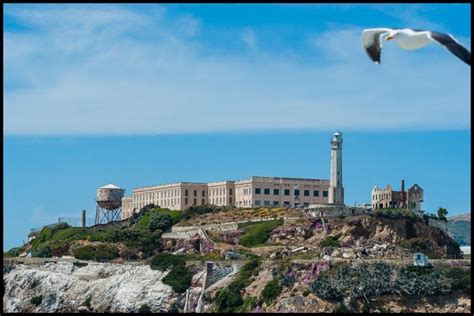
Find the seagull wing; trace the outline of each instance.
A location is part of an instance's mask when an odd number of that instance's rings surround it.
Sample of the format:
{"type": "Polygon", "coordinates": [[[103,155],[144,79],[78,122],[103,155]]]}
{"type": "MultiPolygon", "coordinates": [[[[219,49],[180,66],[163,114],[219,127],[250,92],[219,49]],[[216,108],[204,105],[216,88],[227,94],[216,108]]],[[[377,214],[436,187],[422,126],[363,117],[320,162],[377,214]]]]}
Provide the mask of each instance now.
{"type": "Polygon", "coordinates": [[[392,29],[386,28],[374,28],[372,29],[367,29],[363,30],[362,35],[362,44],[371,60],[377,64],[381,63],[380,62],[381,56],[382,41],[381,40],[383,35],[392,31],[392,29]]]}
{"type": "Polygon", "coordinates": [[[432,40],[436,41],[443,46],[460,59],[469,65],[471,60],[471,54],[468,49],[459,43],[454,37],[449,34],[447,34],[436,32],[428,32],[429,36],[432,40]]]}

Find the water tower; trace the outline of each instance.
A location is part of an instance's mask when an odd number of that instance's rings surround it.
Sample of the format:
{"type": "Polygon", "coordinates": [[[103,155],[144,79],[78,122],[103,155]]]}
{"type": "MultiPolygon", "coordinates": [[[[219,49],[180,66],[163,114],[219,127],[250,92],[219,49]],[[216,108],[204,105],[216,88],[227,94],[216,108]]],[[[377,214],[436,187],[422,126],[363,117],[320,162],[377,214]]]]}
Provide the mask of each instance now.
{"type": "Polygon", "coordinates": [[[106,185],[97,189],[96,200],[97,205],[96,209],[95,224],[109,223],[113,221],[121,221],[121,201],[125,190],[112,184],[106,185]]]}

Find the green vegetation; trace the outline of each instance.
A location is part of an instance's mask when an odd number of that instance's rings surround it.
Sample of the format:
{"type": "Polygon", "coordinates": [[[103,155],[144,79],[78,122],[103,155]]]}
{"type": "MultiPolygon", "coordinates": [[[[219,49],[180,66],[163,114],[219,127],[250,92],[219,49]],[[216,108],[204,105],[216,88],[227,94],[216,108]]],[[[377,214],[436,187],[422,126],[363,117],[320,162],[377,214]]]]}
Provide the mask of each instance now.
{"type": "Polygon", "coordinates": [[[186,266],[177,266],[170,271],[167,276],[162,279],[163,283],[168,285],[172,287],[174,291],[178,293],[182,293],[186,291],[191,285],[192,278],[193,274],[186,266]]]}
{"type": "Polygon", "coordinates": [[[244,300],[243,305],[238,308],[237,309],[236,311],[240,313],[251,313],[253,309],[257,306],[257,298],[252,296],[249,296],[244,300]]]}
{"type": "Polygon", "coordinates": [[[100,244],[101,245],[88,245],[74,249],[73,253],[76,258],[83,260],[92,260],[102,262],[110,261],[119,257],[118,251],[116,247],[108,245],[104,245],[100,244]]]}
{"type": "Polygon", "coordinates": [[[150,222],[148,227],[150,231],[155,231],[158,229],[162,231],[168,231],[171,227],[173,225],[173,221],[172,217],[168,214],[160,213],[162,214],[152,215],[150,218],[150,222]]]}
{"type": "MultiPolygon", "coordinates": [[[[237,312],[244,303],[242,296],[242,292],[252,281],[252,276],[258,274],[258,269],[257,269],[260,264],[260,259],[252,259],[244,265],[238,273],[235,279],[227,288],[220,290],[217,294],[216,299],[214,303],[214,308],[216,312],[237,312]]],[[[251,304],[248,301],[247,304],[251,304]]]]}
{"type": "Polygon", "coordinates": [[[380,262],[373,264],[363,264],[355,266],[343,264],[321,273],[317,279],[311,285],[312,291],[318,296],[324,299],[336,301],[340,301],[347,296],[350,300],[383,295],[427,295],[446,294],[458,289],[463,289],[466,293],[470,292],[471,283],[470,276],[470,269],[466,271],[458,267],[444,267],[440,268],[426,267],[413,267],[409,266],[400,268],[395,265],[391,265],[380,262]]]}
{"type": "Polygon", "coordinates": [[[132,224],[135,229],[155,231],[157,229],[164,231],[168,230],[171,226],[179,222],[182,218],[182,211],[170,210],[166,208],[155,207],[154,205],[149,205],[148,207],[144,207],[138,213],[134,213],[132,220],[132,224]],[[156,225],[161,226],[161,228],[156,226],[156,225]]]}
{"type": "Polygon", "coordinates": [[[418,215],[411,211],[407,209],[396,209],[386,208],[388,209],[384,209],[374,210],[371,215],[374,216],[384,218],[388,218],[395,219],[402,218],[414,220],[418,220],[420,219],[418,215]]]}
{"type": "Polygon", "coordinates": [[[237,310],[244,302],[242,296],[240,292],[235,292],[227,288],[223,288],[218,294],[214,304],[216,305],[219,313],[231,313],[237,310]]]}
{"type": "Polygon", "coordinates": [[[339,233],[338,235],[332,236],[328,236],[323,239],[320,243],[320,246],[323,247],[340,247],[340,241],[337,239],[339,239],[341,235],[339,233]]]}
{"type": "Polygon", "coordinates": [[[168,269],[170,269],[177,266],[181,266],[186,264],[186,261],[184,256],[169,254],[171,253],[160,253],[156,255],[155,255],[151,261],[150,265],[151,269],[156,270],[164,271],[168,269]]]}
{"type": "Polygon", "coordinates": [[[343,304],[341,303],[337,305],[334,310],[334,313],[348,313],[351,311],[343,304]]]}
{"type": "Polygon", "coordinates": [[[139,313],[152,313],[150,307],[146,304],[142,304],[139,309],[138,312],[139,313]]]}
{"type": "Polygon", "coordinates": [[[91,310],[91,296],[88,296],[84,303],[82,304],[85,306],[90,310],[91,310]]]}
{"type": "Polygon", "coordinates": [[[274,279],[267,284],[266,285],[262,291],[261,296],[262,301],[266,303],[267,304],[269,304],[275,300],[281,293],[282,292],[282,288],[279,284],[278,280],[274,279]]]}
{"type": "Polygon", "coordinates": [[[33,297],[30,299],[30,303],[36,306],[40,305],[42,301],[43,297],[44,296],[40,295],[38,296],[33,297]]]}
{"type": "Polygon", "coordinates": [[[240,244],[246,247],[254,247],[265,243],[269,237],[272,230],[283,224],[283,219],[274,220],[268,221],[249,224],[250,223],[239,224],[239,228],[243,229],[245,233],[239,239],[240,244]]]}
{"type": "MultiPolygon", "coordinates": [[[[116,227],[101,226],[93,227],[71,227],[65,223],[61,223],[53,226],[44,227],[41,231],[36,239],[31,242],[31,250],[32,256],[41,257],[61,256],[69,253],[71,243],[75,241],[82,240],[109,243],[123,243],[129,250],[143,253],[144,257],[149,257],[160,250],[161,236],[162,230],[168,230],[174,224],[181,220],[181,213],[178,211],[173,211],[151,205],[143,208],[139,213],[135,213],[131,220],[130,226],[116,227]]],[[[16,254],[20,250],[11,251],[12,254],[16,254]]]]}
{"type": "Polygon", "coordinates": [[[439,207],[438,211],[437,212],[439,219],[446,221],[447,221],[446,215],[447,217],[448,212],[446,208],[439,207]]]}
{"type": "Polygon", "coordinates": [[[199,215],[210,213],[216,213],[221,211],[227,209],[227,208],[216,206],[217,205],[203,204],[205,205],[193,206],[192,206],[186,209],[182,212],[182,219],[184,220],[188,220],[193,218],[199,215]]]}
{"type": "Polygon", "coordinates": [[[169,254],[170,253],[160,253],[153,257],[150,265],[151,269],[163,271],[170,269],[172,270],[162,279],[163,283],[171,286],[175,292],[182,293],[186,291],[191,284],[192,277],[193,273],[186,266],[186,261],[185,256],[169,254]]]}

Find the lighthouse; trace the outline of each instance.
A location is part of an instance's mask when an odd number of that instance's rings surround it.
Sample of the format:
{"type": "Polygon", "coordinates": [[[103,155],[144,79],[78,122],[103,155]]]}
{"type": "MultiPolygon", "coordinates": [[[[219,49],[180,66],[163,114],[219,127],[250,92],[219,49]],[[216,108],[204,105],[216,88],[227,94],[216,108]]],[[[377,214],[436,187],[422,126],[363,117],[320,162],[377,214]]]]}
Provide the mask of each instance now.
{"type": "Polygon", "coordinates": [[[342,136],[342,132],[336,131],[333,135],[331,141],[331,152],[330,181],[330,185],[328,195],[328,200],[329,204],[344,205],[344,191],[342,177],[342,143],[343,141],[342,136]]]}

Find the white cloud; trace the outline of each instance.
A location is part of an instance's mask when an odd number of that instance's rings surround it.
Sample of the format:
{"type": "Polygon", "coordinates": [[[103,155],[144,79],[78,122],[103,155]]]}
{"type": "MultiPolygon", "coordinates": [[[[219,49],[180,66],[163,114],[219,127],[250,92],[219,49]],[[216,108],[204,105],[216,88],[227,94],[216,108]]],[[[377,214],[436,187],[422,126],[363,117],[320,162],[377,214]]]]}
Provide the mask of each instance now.
{"type": "Polygon", "coordinates": [[[275,52],[267,52],[251,29],[243,29],[241,38],[251,50],[258,50],[258,54],[229,56],[203,55],[200,48],[205,44],[196,40],[195,35],[205,33],[205,25],[195,17],[187,16],[170,19],[162,9],[148,14],[120,9],[92,9],[30,12],[26,9],[14,13],[18,17],[40,27],[40,31],[29,33],[4,33],[5,79],[25,82],[25,87],[4,91],[4,134],[112,134],[167,133],[278,129],[427,129],[468,128],[470,124],[470,68],[441,48],[434,46],[412,52],[404,51],[392,45],[384,47],[381,65],[374,65],[367,57],[360,44],[360,29],[356,27],[334,27],[326,32],[310,37],[311,49],[306,55],[314,55],[314,59],[306,62],[275,52]]]}

